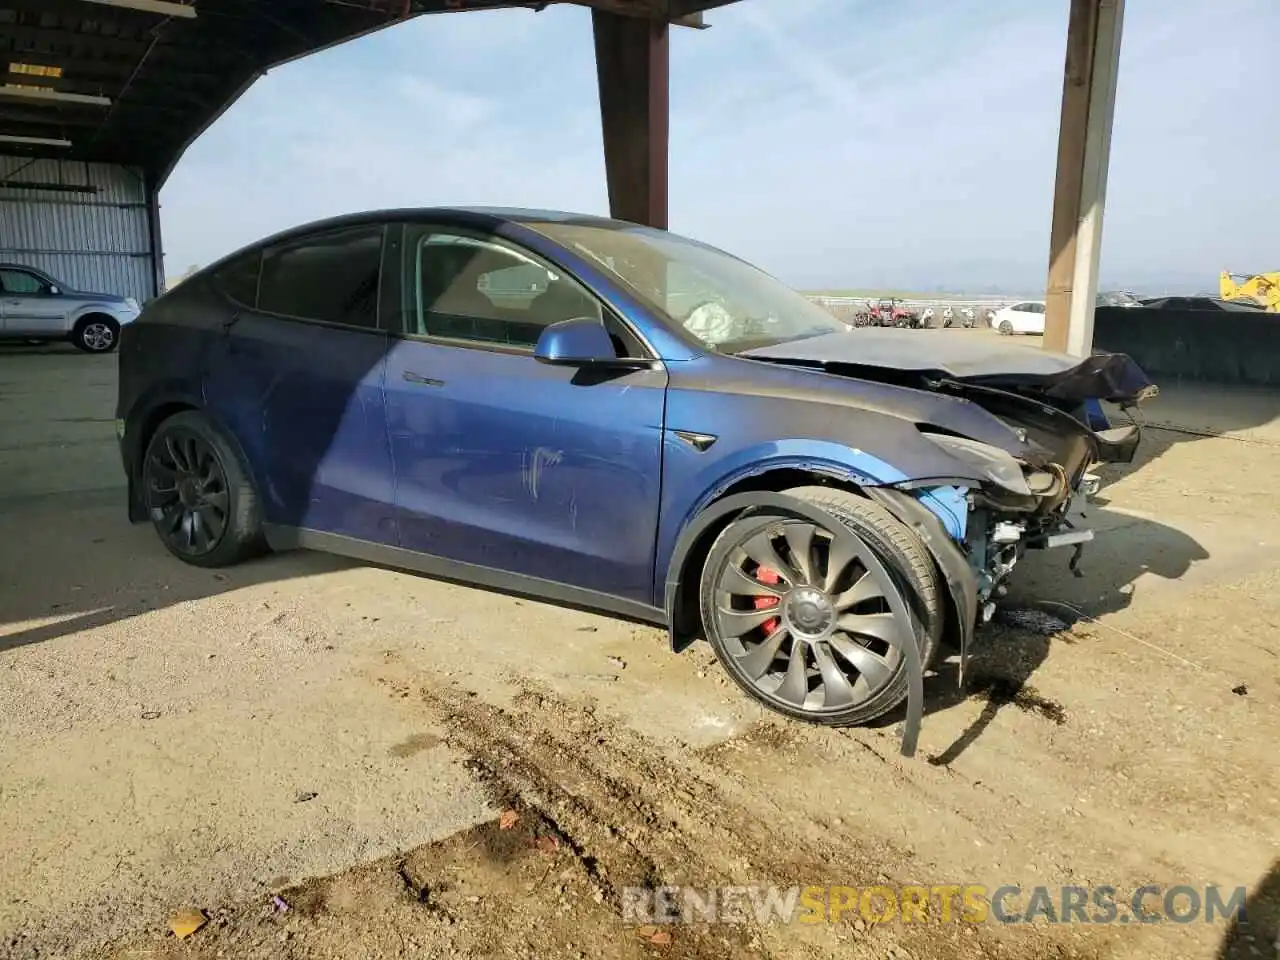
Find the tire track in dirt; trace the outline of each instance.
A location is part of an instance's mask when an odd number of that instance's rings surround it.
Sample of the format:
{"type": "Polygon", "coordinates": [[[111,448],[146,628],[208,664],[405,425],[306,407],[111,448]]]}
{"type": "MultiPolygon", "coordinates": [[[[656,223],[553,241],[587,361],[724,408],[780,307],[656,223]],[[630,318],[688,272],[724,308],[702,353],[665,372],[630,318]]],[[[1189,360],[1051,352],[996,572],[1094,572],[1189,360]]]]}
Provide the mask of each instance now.
{"type": "MultiPolygon", "coordinates": [[[[815,751],[827,750],[826,738],[851,739],[848,735],[764,722],[745,736],[701,752],[664,747],[605,717],[591,703],[569,703],[525,680],[512,679],[517,692],[506,708],[455,688],[421,687],[423,702],[438,719],[451,746],[465,755],[501,804],[526,803],[562,833],[586,869],[604,903],[619,911],[624,887],[756,885],[866,885],[896,882],[919,871],[910,854],[875,836],[856,821],[835,828],[815,817],[811,800],[762,783],[758,763],[774,763],[784,786],[787,766],[805,764],[815,751]],[[725,757],[732,752],[749,758],[747,775],[725,757]]],[[[925,960],[996,956],[1021,959],[1100,956],[1095,945],[1067,941],[1040,927],[1005,932],[956,923],[907,928],[890,924],[870,926],[849,916],[836,923],[750,925],[735,942],[774,958],[892,956],[925,960]]],[[[697,939],[701,924],[679,928],[697,939]]],[[[894,763],[870,747],[878,765],[894,763]]],[[[895,781],[913,780],[895,769],[895,781]]]]}
{"type": "Polygon", "coordinates": [[[762,922],[748,913],[742,923],[652,925],[624,916],[627,888],[686,884],[708,889],[730,885],[825,886],[950,882],[934,863],[891,841],[882,811],[825,808],[833,777],[862,778],[869,786],[859,793],[917,807],[920,818],[962,815],[929,802],[934,781],[954,779],[954,773],[892,756],[890,732],[825,730],[765,720],[738,737],[703,751],[646,738],[589,700],[566,700],[523,678],[504,678],[509,695],[489,699],[423,673],[389,651],[369,673],[372,683],[427,722],[487,789],[503,817],[426,847],[279,891],[289,911],[262,902],[212,910],[210,927],[181,944],[157,930],[96,955],[118,960],[183,960],[233,956],[247,960],[333,960],[364,956],[448,956],[522,960],[563,957],[573,960],[715,960],[759,956],[785,960],[1100,960],[1111,955],[1105,941],[1062,928],[964,924],[944,921],[937,907],[924,924],[866,923],[853,911],[834,923],[762,922]]]}

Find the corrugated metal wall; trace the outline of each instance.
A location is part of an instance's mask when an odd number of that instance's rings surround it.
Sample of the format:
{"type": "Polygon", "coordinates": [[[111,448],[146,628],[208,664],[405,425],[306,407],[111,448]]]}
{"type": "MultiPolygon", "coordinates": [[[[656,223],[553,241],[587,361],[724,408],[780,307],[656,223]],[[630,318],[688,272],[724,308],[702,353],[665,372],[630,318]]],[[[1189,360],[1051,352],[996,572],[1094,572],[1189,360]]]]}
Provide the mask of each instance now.
{"type": "Polygon", "coordinates": [[[75,289],[136,297],[140,302],[153,296],[155,265],[151,244],[146,193],[140,172],[118,166],[58,160],[36,160],[0,155],[0,261],[24,263],[45,271],[75,289]],[[71,192],[14,188],[12,182],[32,182],[93,187],[93,192],[71,192]]]}

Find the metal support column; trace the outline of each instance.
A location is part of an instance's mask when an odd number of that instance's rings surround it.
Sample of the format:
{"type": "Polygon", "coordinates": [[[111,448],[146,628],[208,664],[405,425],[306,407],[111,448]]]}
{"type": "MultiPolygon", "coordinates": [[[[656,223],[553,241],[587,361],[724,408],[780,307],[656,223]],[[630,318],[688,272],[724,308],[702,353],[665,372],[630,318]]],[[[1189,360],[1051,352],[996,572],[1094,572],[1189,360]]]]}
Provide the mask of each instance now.
{"type": "Polygon", "coordinates": [[[1059,141],[1047,293],[1045,348],[1087,357],[1091,350],[1106,188],[1122,29],[1124,0],[1071,0],[1059,141]]]}
{"type": "Polygon", "coordinates": [[[664,229],[668,227],[669,74],[669,28],[667,23],[592,9],[592,14],[606,169],[611,216],[664,229]]]}
{"type": "Polygon", "coordinates": [[[143,185],[146,204],[148,234],[152,263],[152,280],[153,296],[159,296],[165,292],[164,255],[160,219],[159,191],[156,178],[149,172],[144,175],[143,185]]]}

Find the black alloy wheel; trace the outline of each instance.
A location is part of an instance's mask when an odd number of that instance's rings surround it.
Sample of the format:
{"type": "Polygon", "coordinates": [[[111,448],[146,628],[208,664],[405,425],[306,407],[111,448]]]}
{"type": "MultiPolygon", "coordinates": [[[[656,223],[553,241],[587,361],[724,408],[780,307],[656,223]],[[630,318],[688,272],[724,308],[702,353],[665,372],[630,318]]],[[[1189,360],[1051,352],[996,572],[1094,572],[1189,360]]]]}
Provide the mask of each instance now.
{"type": "Polygon", "coordinates": [[[148,513],[165,545],[181,558],[193,560],[211,555],[226,538],[231,518],[231,491],[226,467],[219,452],[202,433],[183,424],[165,424],[148,447],[143,468],[144,488],[148,513]]]}

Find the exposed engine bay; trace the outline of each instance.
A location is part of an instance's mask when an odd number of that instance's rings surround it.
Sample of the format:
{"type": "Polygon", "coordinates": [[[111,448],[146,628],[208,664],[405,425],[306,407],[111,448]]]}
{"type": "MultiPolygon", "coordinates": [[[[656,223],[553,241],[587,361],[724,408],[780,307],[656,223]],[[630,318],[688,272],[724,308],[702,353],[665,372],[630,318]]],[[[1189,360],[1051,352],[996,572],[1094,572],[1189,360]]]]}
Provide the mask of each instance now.
{"type": "Polygon", "coordinates": [[[821,369],[829,373],[949,398],[957,402],[922,410],[914,426],[957,467],[954,476],[915,476],[873,495],[909,521],[901,494],[907,494],[939,520],[949,543],[928,534],[919,522],[914,523],[947,574],[954,598],[971,610],[976,623],[989,620],[1017,562],[1029,550],[1070,548],[1069,568],[1078,575],[1084,549],[1094,532],[1074,523],[1101,483],[1094,469],[1098,464],[1132,462],[1141,434],[1132,411],[1159,391],[1126,355],[1098,353],[1086,359],[961,337],[934,341],[924,350],[919,337],[893,330],[866,330],[843,338],[818,337],[750,352],[751,356],[821,369]],[[1103,403],[1117,405],[1133,422],[1113,427],[1104,412],[1103,403]],[[960,577],[946,553],[968,568],[960,577]]]}

